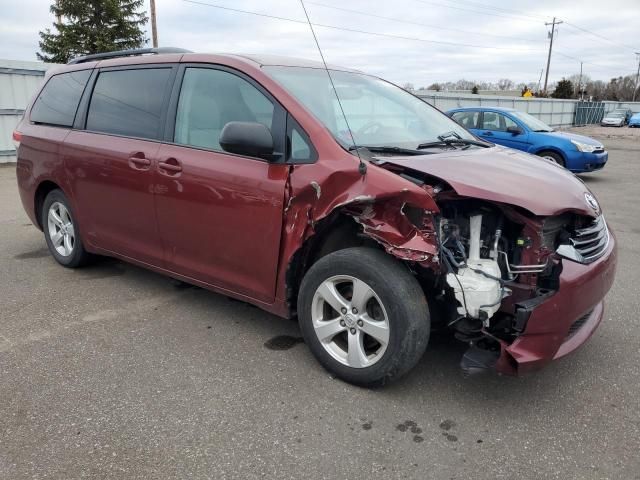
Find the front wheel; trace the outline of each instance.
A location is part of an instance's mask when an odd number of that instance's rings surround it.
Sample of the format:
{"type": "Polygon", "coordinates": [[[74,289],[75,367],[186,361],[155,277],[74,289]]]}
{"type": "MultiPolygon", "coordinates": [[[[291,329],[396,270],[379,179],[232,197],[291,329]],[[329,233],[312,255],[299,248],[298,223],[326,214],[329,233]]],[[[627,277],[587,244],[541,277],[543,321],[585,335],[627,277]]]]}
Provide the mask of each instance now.
{"type": "Polygon", "coordinates": [[[565,163],[562,157],[562,156],[557,153],[549,151],[545,151],[538,153],[538,157],[539,156],[554,162],[563,167],[565,167],[565,163]]]}
{"type": "Polygon", "coordinates": [[[312,266],[303,279],[298,298],[298,314],[300,327],[305,341],[320,363],[329,371],[338,377],[353,384],[370,387],[380,386],[405,374],[420,360],[429,341],[430,319],[426,298],[417,280],[403,264],[383,252],[374,249],[357,247],[337,251],[322,258],[312,266]]]}

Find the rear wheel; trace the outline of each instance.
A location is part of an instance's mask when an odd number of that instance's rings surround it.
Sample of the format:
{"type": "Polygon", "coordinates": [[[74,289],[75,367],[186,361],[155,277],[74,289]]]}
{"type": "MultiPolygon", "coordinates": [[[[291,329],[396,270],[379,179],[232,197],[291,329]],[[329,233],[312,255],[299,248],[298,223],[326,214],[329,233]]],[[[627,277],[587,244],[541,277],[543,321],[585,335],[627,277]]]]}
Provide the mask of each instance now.
{"type": "Polygon", "coordinates": [[[56,189],[51,191],[46,197],[43,204],[41,221],[43,228],[46,242],[50,252],[57,262],[66,267],[75,268],[86,264],[91,260],[91,256],[84,248],[77,223],[74,216],[68,200],[61,190],[56,189]]]}
{"type": "Polygon", "coordinates": [[[538,152],[538,156],[542,157],[554,162],[563,167],[565,167],[565,163],[562,157],[558,153],[549,151],[544,151],[539,153],[538,152]]]}
{"type": "Polygon", "coordinates": [[[380,386],[405,374],[419,361],[427,346],[430,327],[429,311],[424,293],[414,276],[398,261],[383,252],[368,248],[357,247],[337,251],[322,258],[312,266],[303,279],[298,297],[298,314],[301,331],[307,344],[320,363],[329,371],[345,381],[362,386],[380,386]]]}

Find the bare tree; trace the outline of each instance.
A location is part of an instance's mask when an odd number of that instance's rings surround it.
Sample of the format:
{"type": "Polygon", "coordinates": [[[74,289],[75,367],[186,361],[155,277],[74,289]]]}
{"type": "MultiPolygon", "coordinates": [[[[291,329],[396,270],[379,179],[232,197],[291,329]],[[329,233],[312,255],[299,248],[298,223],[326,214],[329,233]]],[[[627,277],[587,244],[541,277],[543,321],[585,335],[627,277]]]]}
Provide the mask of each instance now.
{"type": "Polygon", "coordinates": [[[498,89],[502,91],[512,90],[514,87],[514,83],[512,80],[505,78],[498,80],[498,89]]]}
{"type": "Polygon", "coordinates": [[[409,91],[409,92],[413,92],[415,89],[413,84],[409,82],[405,83],[402,86],[403,89],[409,91]]]}

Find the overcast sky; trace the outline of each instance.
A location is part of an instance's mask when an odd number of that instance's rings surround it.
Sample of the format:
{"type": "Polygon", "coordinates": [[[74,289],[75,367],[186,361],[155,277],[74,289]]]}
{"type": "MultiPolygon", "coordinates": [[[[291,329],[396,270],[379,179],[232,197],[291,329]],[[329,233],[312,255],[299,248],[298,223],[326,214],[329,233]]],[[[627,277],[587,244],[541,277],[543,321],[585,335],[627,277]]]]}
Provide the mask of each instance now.
{"type": "MultiPolygon", "coordinates": [[[[534,1],[464,0],[305,0],[312,23],[325,25],[316,27],[319,41],[328,62],[360,69],[386,78],[397,83],[412,82],[417,88],[438,81],[454,81],[462,78],[479,81],[495,81],[508,77],[516,82],[537,82],[546,60],[548,44],[546,22],[554,16],[599,35],[591,35],[567,24],[559,25],[550,70],[550,82],[579,72],[580,62],[560,54],[584,60],[584,72],[592,77],[607,80],[614,76],[635,73],[637,66],[634,51],[640,51],[640,0],[538,0],[534,1]],[[326,26],[384,34],[390,37],[333,29],[326,26]]],[[[201,52],[267,53],[320,59],[309,29],[305,24],[245,14],[181,0],[156,0],[160,46],[177,46],[201,52]]],[[[34,60],[38,45],[38,32],[53,22],[48,0],[0,1],[0,58],[34,60]]],[[[299,0],[196,0],[201,3],[251,11],[301,21],[305,19],[299,0]]]]}

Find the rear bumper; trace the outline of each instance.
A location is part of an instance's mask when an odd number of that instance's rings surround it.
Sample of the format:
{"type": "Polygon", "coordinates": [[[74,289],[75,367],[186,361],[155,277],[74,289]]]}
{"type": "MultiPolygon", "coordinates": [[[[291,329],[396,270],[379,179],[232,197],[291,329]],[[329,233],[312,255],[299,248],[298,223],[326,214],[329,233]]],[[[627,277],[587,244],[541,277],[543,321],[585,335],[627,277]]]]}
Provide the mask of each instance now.
{"type": "Polygon", "coordinates": [[[528,320],[524,332],[510,345],[505,343],[501,344],[501,353],[496,365],[496,370],[500,373],[511,375],[521,375],[540,369],[553,360],[569,354],[585,343],[597,328],[604,315],[604,297],[613,284],[617,260],[617,248],[615,238],[612,233],[610,243],[605,255],[591,264],[585,265],[563,259],[563,271],[560,277],[560,286],[557,292],[535,308],[528,320]]]}

